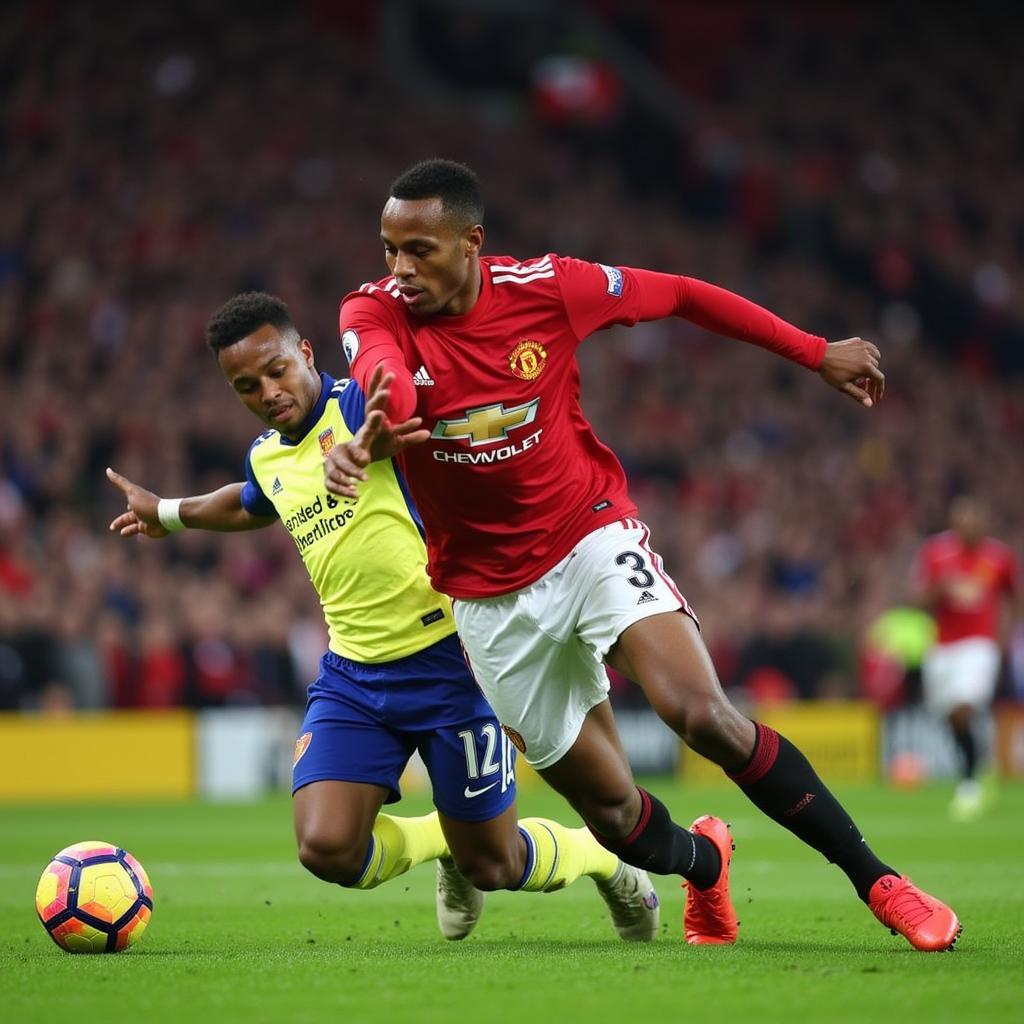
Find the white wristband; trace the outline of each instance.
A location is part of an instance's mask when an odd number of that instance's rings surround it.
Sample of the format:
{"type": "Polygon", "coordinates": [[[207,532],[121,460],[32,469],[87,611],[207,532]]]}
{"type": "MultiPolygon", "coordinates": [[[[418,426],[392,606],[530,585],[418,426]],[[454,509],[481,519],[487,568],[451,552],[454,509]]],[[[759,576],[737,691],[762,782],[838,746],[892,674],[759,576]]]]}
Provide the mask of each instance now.
{"type": "Polygon", "coordinates": [[[186,528],[180,517],[180,508],[183,498],[162,498],[158,500],[157,516],[161,525],[170,532],[176,532],[186,528]]]}

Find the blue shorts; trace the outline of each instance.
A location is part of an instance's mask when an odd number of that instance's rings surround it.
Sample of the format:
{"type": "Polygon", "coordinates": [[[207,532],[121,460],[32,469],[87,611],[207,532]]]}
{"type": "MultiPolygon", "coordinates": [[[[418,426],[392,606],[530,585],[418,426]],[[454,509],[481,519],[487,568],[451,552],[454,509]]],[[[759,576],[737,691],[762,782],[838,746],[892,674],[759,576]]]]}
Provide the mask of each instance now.
{"type": "Polygon", "coordinates": [[[454,634],[420,652],[392,662],[373,664],[356,663],[329,651],[322,659],[319,678],[309,687],[307,707],[293,765],[293,792],[315,781],[332,780],[374,784],[389,789],[386,804],[400,800],[399,780],[413,751],[419,750],[431,780],[436,809],[456,820],[471,822],[489,821],[511,806],[515,799],[514,750],[468,670],[457,638],[454,634]]]}

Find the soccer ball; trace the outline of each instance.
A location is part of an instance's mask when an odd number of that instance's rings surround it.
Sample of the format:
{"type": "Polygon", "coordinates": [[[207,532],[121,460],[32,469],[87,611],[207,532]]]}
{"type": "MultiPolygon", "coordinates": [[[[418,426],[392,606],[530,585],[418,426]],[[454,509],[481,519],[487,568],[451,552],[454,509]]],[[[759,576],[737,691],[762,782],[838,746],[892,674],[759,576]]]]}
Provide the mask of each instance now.
{"type": "Polygon", "coordinates": [[[36,909],[43,926],[57,945],[69,952],[101,953],[119,952],[138,940],[147,926],[153,907],[152,889],[145,870],[130,853],[113,845],[97,841],[84,841],[61,850],[43,871],[36,892],[36,909]]]}

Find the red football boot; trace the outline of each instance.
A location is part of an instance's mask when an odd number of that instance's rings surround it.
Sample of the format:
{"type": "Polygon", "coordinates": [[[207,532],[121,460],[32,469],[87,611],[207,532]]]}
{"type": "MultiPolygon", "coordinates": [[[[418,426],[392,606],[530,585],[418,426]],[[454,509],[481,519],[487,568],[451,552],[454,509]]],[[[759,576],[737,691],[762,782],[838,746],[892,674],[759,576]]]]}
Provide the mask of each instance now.
{"type": "Polygon", "coordinates": [[[692,883],[686,884],[687,894],[684,916],[684,934],[688,944],[733,944],[737,938],[739,923],[729,895],[729,868],[734,847],[726,823],[717,817],[705,815],[696,819],[691,826],[691,831],[709,839],[717,848],[721,858],[721,870],[718,880],[709,888],[700,891],[692,883]]]}
{"type": "Polygon", "coordinates": [[[895,934],[902,934],[915,949],[923,951],[945,951],[953,948],[962,929],[962,925],[953,910],[937,899],[920,890],[908,877],[889,874],[883,876],[875,882],[869,893],[869,907],[876,917],[895,934]]]}

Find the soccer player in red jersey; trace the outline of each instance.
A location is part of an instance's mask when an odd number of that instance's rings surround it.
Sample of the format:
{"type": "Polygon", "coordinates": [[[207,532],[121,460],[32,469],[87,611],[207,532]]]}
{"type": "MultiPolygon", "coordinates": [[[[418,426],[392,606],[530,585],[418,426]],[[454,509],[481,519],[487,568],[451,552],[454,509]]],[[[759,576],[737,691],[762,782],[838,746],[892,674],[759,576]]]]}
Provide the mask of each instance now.
{"type": "Polygon", "coordinates": [[[950,811],[958,820],[972,820],[983,810],[984,791],[977,777],[979,758],[974,722],[978,712],[990,705],[994,695],[1001,661],[999,638],[1003,602],[1011,603],[1018,615],[1021,609],[1017,563],[1009,547],[986,535],[987,517],[983,504],[971,496],[961,496],[950,507],[950,529],[927,539],[919,550],[914,572],[919,602],[935,616],[938,629],[937,642],[925,657],[922,674],[926,706],[947,721],[961,759],[961,776],[950,811]]]}
{"type": "Polygon", "coordinates": [[[727,888],[731,843],[724,821],[704,815],[684,830],[656,797],[636,786],[609,707],[605,663],[639,684],[655,710],[692,749],[720,765],[761,810],[841,867],[877,917],[920,949],[949,949],[961,928],[954,912],[874,856],[849,816],[796,748],[780,734],[741,715],[726,698],[702,641],[695,616],[662,564],[627,492],[625,474],[613,453],[598,439],[580,409],[576,349],[593,331],[678,315],[718,333],[757,344],[817,372],[825,382],[870,408],[885,388],[876,346],[857,337],[829,344],[736,295],[693,278],[582,261],[553,254],[525,261],[481,255],[483,208],[476,176],[461,164],[431,159],[408,170],[393,184],[381,218],[381,235],[390,276],[344,297],[339,315],[342,343],[356,379],[366,388],[379,372],[388,401],[351,443],[335,447],[324,466],[328,490],[352,497],[370,459],[370,444],[416,413],[423,425],[400,457],[428,536],[428,572],[436,589],[453,596],[456,622],[472,670],[507,732],[531,764],[575,807],[601,842],[630,864],[688,879],[684,931],[690,943],[732,943],[738,926],[727,888]]]}

